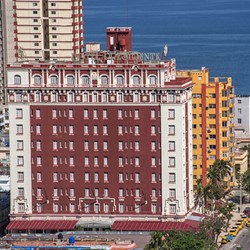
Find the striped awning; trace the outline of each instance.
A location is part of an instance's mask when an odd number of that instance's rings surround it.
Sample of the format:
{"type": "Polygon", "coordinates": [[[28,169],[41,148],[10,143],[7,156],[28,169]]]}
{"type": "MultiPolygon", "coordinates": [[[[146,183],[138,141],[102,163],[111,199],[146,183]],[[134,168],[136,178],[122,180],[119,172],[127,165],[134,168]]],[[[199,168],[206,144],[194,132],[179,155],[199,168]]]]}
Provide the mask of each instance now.
{"type": "Polygon", "coordinates": [[[174,230],[181,231],[194,230],[198,230],[194,226],[184,222],[168,222],[150,221],[115,221],[112,226],[112,230],[121,231],[167,231],[174,230]]]}
{"type": "Polygon", "coordinates": [[[29,220],[31,221],[25,220],[14,220],[10,222],[6,228],[8,230],[70,230],[74,229],[78,221],[76,220],[29,220]]]}

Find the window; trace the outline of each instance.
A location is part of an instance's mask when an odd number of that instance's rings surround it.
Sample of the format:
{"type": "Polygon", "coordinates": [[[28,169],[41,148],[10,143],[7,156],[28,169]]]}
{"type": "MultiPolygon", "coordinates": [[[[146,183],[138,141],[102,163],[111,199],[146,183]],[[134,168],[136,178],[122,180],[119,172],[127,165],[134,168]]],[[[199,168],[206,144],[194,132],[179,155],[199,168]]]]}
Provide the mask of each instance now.
{"type": "Polygon", "coordinates": [[[120,141],[118,143],[118,148],[120,151],[123,150],[123,143],[124,142],[120,141]]]}
{"type": "Polygon", "coordinates": [[[42,80],[41,76],[37,75],[35,75],[34,78],[34,84],[40,85],[42,81],[42,80]]]}
{"type": "Polygon", "coordinates": [[[101,84],[103,85],[107,85],[108,83],[108,79],[109,81],[108,76],[101,76],[101,84]]]}
{"type": "Polygon", "coordinates": [[[85,182],[88,182],[90,180],[89,177],[89,172],[85,172],[85,182]]]}
{"type": "Polygon", "coordinates": [[[151,194],[152,197],[156,197],[156,190],[157,189],[153,188],[151,194]]]}
{"type": "Polygon", "coordinates": [[[37,141],[36,142],[36,150],[41,150],[41,141],[39,140],[37,141]]]}
{"type": "Polygon", "coordinates": [[[74,150],[74,141],[69,141],[69,150],[74,150]]]}
{"type": "Polygon", "coordinates": [[[173,125],[169,125],[168,127],[169,133],[169,135],[175,135],[175,126],[173,125]]]}
{"type": "Polygon", "coordinates": [[[58,158],[59,157],[55,156],[53,158],[53,165],[57,165],[58,163],[58,158]]]}
{"type": "Polygon", "coordinates": [[[123,177],[123,173],[121,171],[119,174],[119,182],[123,182],[124,181],[123,177]]]}
{"type": "Polygon", "coordinates": [[[155,119],[156,117],[156,111],[155,110],[151,110],[151,119],[155,119]]]}
{"type": "Polygon", "coordinates": [[[51,11],[51,14],[55,15],[56,13],[56,11],[51,11]]]}
{"type": "Polygon", "coordinates": [[[37,182],[41,182],[42,180],[42,174],[43,173],[39,172],[37,174],[37,182]]]}
{"type": "Polygon", "coordinates": [[[123,197],[124,195],[124,193],[123,188],[119,188],[119,197],[123,197]]]}
{"type": "Polygon", "coordinates": [[[51,3],[51,6],[55,7],[56,5],[56,3],[51,3]]]}
{"type": "Polygon", "coordinates": [[[54,75],[50,77],[51,83],[52,84],[58,84],[58,77],[54,75]]]}
{"type": "Polygon", "coordinates": [[[24,157],[22,156],[17,156],[17,165],[19,166],[23,166],[24,164],[24,157]]]}
{"type": "Polygon", "coordinates": [[[157,81],[157,77],[155,76],[151,76],[150,75],[149,80],[150,85],[156,85],[157,81]]]}
{"type": "Polygon", "coordinates": [[[103,135],[108,135],[108,126],[107,125],[103,125],[103,135]]]}
{"type": "Polygon", "coordinates": [[[53,125],[53,134],[57,134],[57,125],[53,125]]]}
{"type": "Polygon", "coordinates": [[[139,85],[140,83],[140,77],[138,76],[133,76],[133,84],[135,85],[139,85]]]}
{"type": "Polygon", "coordinates": [[[168,112],[168,119],[175,119],[175,110],[173,109],[169,109],[168,112]]]}
{"type": "Polygon", "coordinates": [[[120,213],[124,213],[124,204],[119,204],[119,211],[120,213]]]}
{"type": "Polygon", "coordinates": [[[23,141],[22,140],[18,140],[17,143],[17,150],[23,150],[23,141]]]}
{"type": "Polygon", "coordinates": [[[96,125],[94,125],[93,131],[94,135],[98,135],[98,126],[96,125]]]}
{"type": "Polygon", "coordinates": [[[73,197],[75,196],[75,189],[74,188],[70,188],[70,196],[73,197]]]}
{"type": "Polygon", "coordinates": [[[16,118],[22,119],[23,117],[23,110],[21,109],[16,109],[16,118]]]}
{"type": "Polygon", "coordinates": [[[117,85],[123,85],[124,83],[124,77],[122,76],[117,76],[117,85]]]}
{"type": "Polygon", "coordinates": [[[122,109],[118,109],[118,119],[122,119],[122,109]]]}
{"type": "Polygon", "coordinates": [[[105,172],[104,175],[104,182],[108,182],[109,180],[108,172],[105,172]]]}
{"type": "Polygon", "coordinates": [[[103,112],[103,119],[107,119],[108,118],[107,113],[107,109],[104,109],[103,112]]]}
{"type": "Polygon", "coordinates": [[[16,133],[19,134],[23,134],[23,125],[18,124],[17,126],[16,124],[16,133]]]}
{"type": "Polygon", "coordinates": [[[176,205],[174,204],[170,204],[169,207],[169,212],[173,214],[174,213],[176,213],[176,205]]]}
{"type": "Polygon", "coordinates": [[[136,113],[134,113],[135,119],[139,119],[139,110],[136,109],[134,112],[136,113]]]}
{"type": "Polygon", "coordinates": [[[37,156],[37,160],[36,158],[37,162],[37,165],[41,165],[42,163],[42,157],[41,156],[37,156]]]}
{"type": "Polygon", "coordinates": [[[84,144],[84,149],[85,151],[89,151],[89,141],[85,141],[84,144]]]}
{"type": "Polygon", "coordinates": [[[140,94],[136,92],[134,94],[134,102],[140,102],[140,94]]]}
{"type": "Polygon", "coordinates": [[[102,92],[102,102],[108,102],[108,93],[104,92],[103,94],[102,92]]]}
{"type": "Polygon", "coordinates": [[[118,92],[117,95],[117,102],[123,102],[123,93],[122,92],[118,92]]]}
{"type": "Polygon", "coordinates": [[[74,166],[74,157],[72,156],[69,157],[69,162],[70,166],[74,166]]]}
{"type": "Polygon", "coordinates": [[[87,119],[88,119],[88,110],[86,109],[84,109],[84,118],[87,119]]]}
{"type": "Polygon", "coordinates": [[[152,183],[155,183],[156,181],[156,173],[152,173],[151,175],[151,179],[152,183]]]}
{"type": "Polygon", "coordinates": [[[73,85],[75,83],[75,79],[74,76],[67,76],[67,84],[69,85],[73,85]]]}
{"type": "Polygon", "coordinates": [[[241,104],[242,102],[242,100],[238,99],[238,104],[241,104]]]}
{"type": "Polygon", "coordinates": [[[108,157],[105,156],[103,159],[104,163],[104,167],[107,167],[108,165],[108,157]]]}
{"type": "Polygon", "coordinates": [[[109,189],[108,188],[104,188],[104,197],[108,197],[109,195],[109,189]]]}
{"type": "Polygon", "coordinates": [[[17,181],[20,182],[24,182],[24,172],[18,172],[17,175],[17,181]]]}
{"type": "Polygon", "coordinates": [[[19,85],[21,84],[21,76],[19,75],[15,75],[14,78],[14,84],[19,85]]]}
{"type": "Polygon", "coordinates": [[[89,76],[84,75],[86,76],[82,76],[82,84],[85,85],[89,85],[90,84],[90,80],[89,76]]]}
{"type": "Polygon", "coordinates": [[[175,178],[175,173],[169,173],[169,182],[174,183],[175,183],[176,179],[175,178]]]}
{"type": "Polygon", "coordinates": [[[41,118],[41,110],[40,109],[36,109],[36,118],[41,118]]]}
{"type": "Polygon", "coordinates": [[[138,183],[140,182],[140,173],[135,173],[135,182],[138,183]]]}
{"type": "Polygon", "coordinates": [[[138,167],[140,166],[140,158],[139,157],[135,157],[135,166],[138,167]]]}
{"type": "Polygon", "coordinates": [[[99,189],[97,188],[95,188],[94,193],[95,197],[98,197],[99,195],[99,189]]]}
{"type": "Polygon", "coordinates": [[[175,151],[175,141],[169,141],[169,151],[175,151]]]}
{"type": "Polygon", "coordinates": [[[89,102],[89,94],[85,92],[83,95],[83,102],[89,102]]]}
{"type": "Polygon", "coordinates": [[[23,97],[22,93],[18,93],[14,94],[16,95],[16,101],[18,102],[22,102],[22,97],[23,97]]]}
{"type": "Polygon", "coordinates": [[[122,166],[123,166],[123,157],[119,157],[119,167],[122,166]]]}
{"type": "Polygon", "coordinates": [[[141,189],[137,188],[136,187],[135,194],[136,197],[140,197],[140,190],[141,189]]]}
{"type": "Polygon", "coordinates": [[[175,198],[176,196],[176,189],[169,189],[169,197],[171,198],[175,198]]]}
{"type": "Polygon", "coordinates": [[[139,141],[136,141],[135,144],[135,150],[138,151],[140,150],[140,145],[139,141]]]}
{"type": "Polygon", "coordinates": [[[169,157],[169,167],[175,167],[175,157],[169,157]]]}
{"type": "Polygon", "coordinates": [[[156,134],[156,130],[155,125],[152,125],[151,128],[151,135],[155,135],[156,134]]]}
{"type": "Polygon", "coordinates": [[[32,29],[37,30],[38,30],[38,27],[35,27],[32,29]]]}
{"type": "Polygon", "coordinates": [[[89,197],[90,195],[90,190],[91,189],[87,188],[85,190],[85,197],[89,197]]]}
{"type": "Polygon", "coordinates": [[[56,182],[58,181],[58,174],[59,173],[55,172],[53,174],[53,181],[56,182]]]}
{"type": "Polygon", "coordinates": [[[98,141],[94,141],[94,150],[97,151],[98,149],[98,141]]]}
{"type": "Polygon", "coordinates": [[[135,135],[139,135],[139,125],[135,125],[135,135]]]}
{"type": "Polygon", "coordinates": [[[53,196],[56,197],[58,197],[58,188],[54,188],[53,196]]]}
{"type": "Polygon", "coordinates": [[[93,112],[93,117],[94,119],[98,119],[98,114],[97,109],[94,109],[93,112]]]}
{"type": "Polygon", "coordinates": [[[59,207],[58,203],[53,203],[53,212],[57,213],[59,211],[59,207]]]}
{"type": "Polygon", "coordinates": [[[74,126],[73,125],[69,125],[69,134],[74,134],[74,126]]]}
{"type": "Polygon", "coordinates": [[[242,123],[242,119],[238,118],[238,124],[241,124],[242,123]]]}
{"type": "Polygon", "coordinates": [[[25,211],[25,204],[23,203],[18,203],[18,213],[24,213],[25,211]]]}
{"type": "Polygon", "coordinates": [[[153,141],[151,143],[151,151],[155,151],[156,149],[156,143],[157,142],[153,141]]]}
{"type": "Polygon", "coordinates": [[[41,134],[41,125],[36,125],[36,134],[39,134],[37,135],[41,134]]]}
{"type": "Polygon", "coordinates": [[[89,166],[89,157],[87,156],[85,156],[84,160],[85,166],[89,166]]]}
{"type": "Polygon", "coordinates": [[[99,161],[98,156],[95,156],[94,159],[94,166],[98,167],[98,163],[99,161]]]}

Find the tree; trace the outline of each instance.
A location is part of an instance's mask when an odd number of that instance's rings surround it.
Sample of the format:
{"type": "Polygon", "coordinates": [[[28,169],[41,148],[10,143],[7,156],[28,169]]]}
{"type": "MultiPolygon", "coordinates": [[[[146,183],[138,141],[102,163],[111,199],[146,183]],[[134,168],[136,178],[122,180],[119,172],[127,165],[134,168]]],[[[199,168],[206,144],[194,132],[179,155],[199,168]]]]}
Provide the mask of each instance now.
{"type": "Polygon", "coordinates": [[[208,189],[208,187],[207,186],[203,186],[202,182],[202,178],[198,179],[197,178],[195,189],[195,206],[201,208],[202,215],[205,211],[205,207],[207,203],[208,189]]]}
{"type": "Polygon", "coordinates": [[[216,243],[218,240],[218,238],[223,229],[226,225],[225,221],[223,217],[211,217],[203,220],[201,224],[201,228],[202,232],[210,236],[216,243]]]}
{"type": "Polygon", "coordinates": [[[169,249],[174,250],[191,250],[189,249],[196,250],[202,250],[200,249],[209,250],[213,250],[217,249],[217,247],[211,239],[205,234],[200,232],[186,231],[169,231],[166,239],[169,249]]]}
{"type": "Polygon", "coordinates": [[[250,200],[250,169],[248,169],[242,176],[241,181],[242,189],[248,193],[249,197],[250,200]]]}
{"type": "Polygon", "coordinates": [[[150,234],[151,238],[149,244],[146,245],[144,249],[147,250],[168,250],[169,248],[167,246],[166,237],[165,232],[157,231],[155,231],[150,234]]]}
{"type": "Polygon", "coordinates": [[[222,214],[227,221],[226,220],[225,230],[227,231],[229,224],[230,221],[233,216],[233,214],[232,213],[235,208],[236,204],[231,202],[227,202],[223,204],[219,209],[219,213],[222,214]]]}

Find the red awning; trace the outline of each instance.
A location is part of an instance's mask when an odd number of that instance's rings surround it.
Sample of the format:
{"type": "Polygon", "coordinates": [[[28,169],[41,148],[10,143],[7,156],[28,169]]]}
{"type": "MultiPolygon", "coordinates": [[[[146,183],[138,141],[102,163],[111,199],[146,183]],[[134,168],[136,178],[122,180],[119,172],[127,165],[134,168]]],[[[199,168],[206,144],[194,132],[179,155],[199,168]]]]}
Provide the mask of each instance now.
{"type": "Polygon", "coordinates": [[[147,221],[115,221],[112,226],[112,230],[123,231],[163,231],[176,230],[180,231],[195,230],[196,228],[184,222],[167,222],[147,221]]]}
{"type": "Polygon", "coordinates": [[[44,220],[46,221],[40,220],[33,220],[29,221],[25,220],[13,220],[15,221],[11,221],[6,228],[8,230],[70,230],[74,229],[75,226],[78,221],[74,220],[44,220]]]}

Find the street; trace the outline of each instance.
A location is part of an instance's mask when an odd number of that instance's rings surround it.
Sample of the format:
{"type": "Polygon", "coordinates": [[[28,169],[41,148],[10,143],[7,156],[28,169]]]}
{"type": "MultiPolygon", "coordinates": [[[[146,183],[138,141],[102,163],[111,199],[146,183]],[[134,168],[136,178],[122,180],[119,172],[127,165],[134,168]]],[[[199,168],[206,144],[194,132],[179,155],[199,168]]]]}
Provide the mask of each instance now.
{"type": "Polygon", "coordinates": [[[234,250],[238,249],[235,247],[240,246],[241,248],[241,250],[249,250],[250,248],[250,228],[243,228],[239,233],[233,240],[233,241],[226,244],[221,247],[220,249],[225,250],[234,250]]]}

